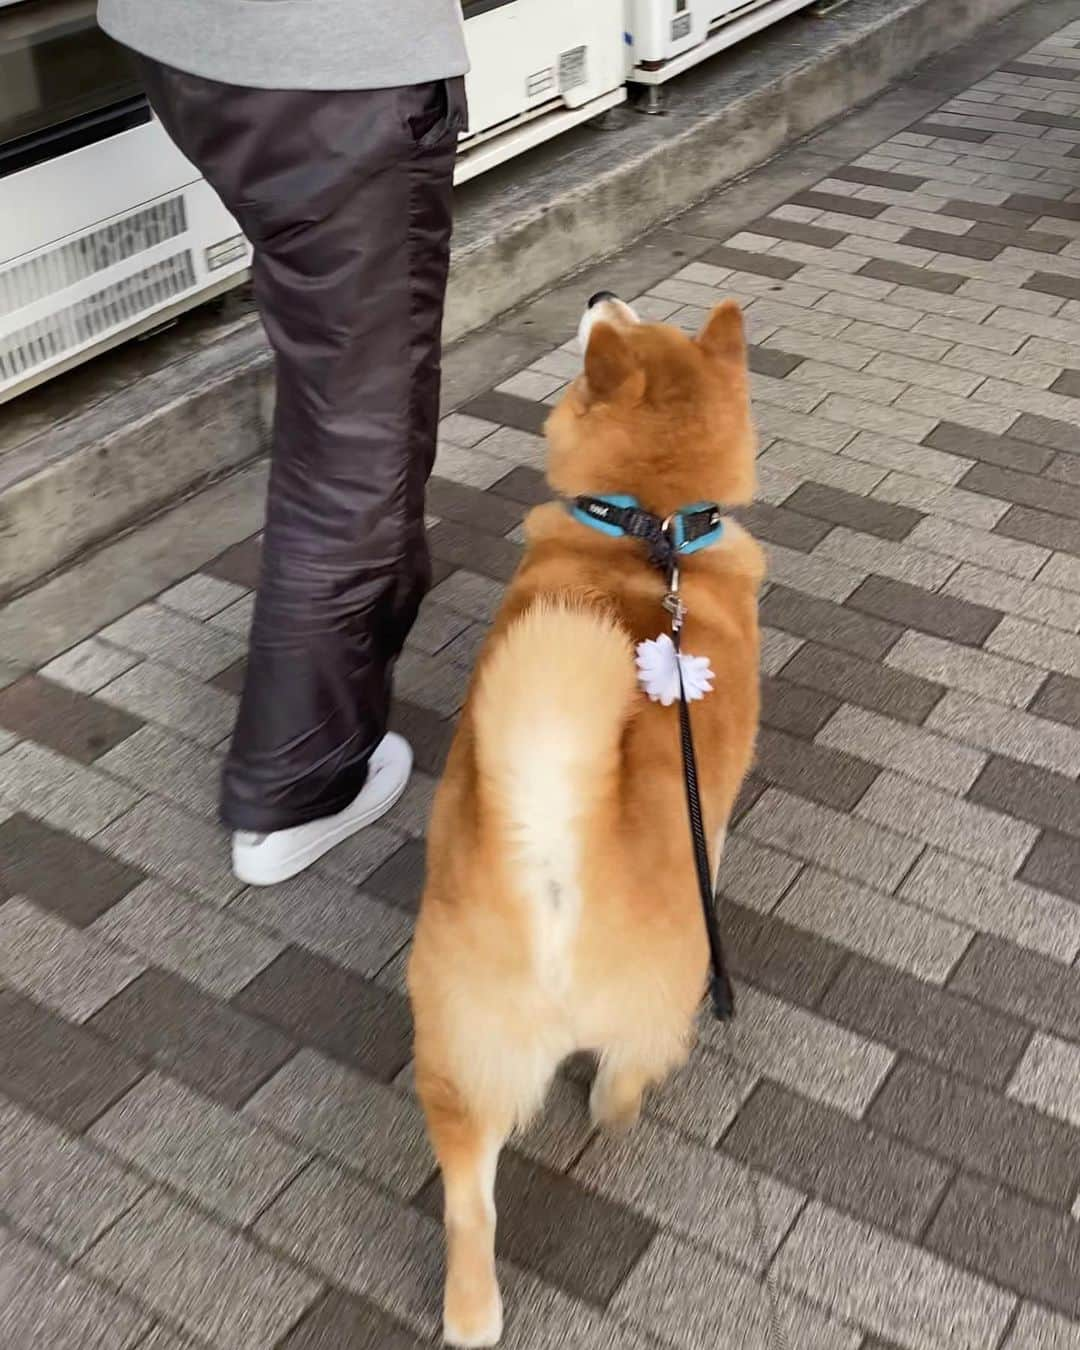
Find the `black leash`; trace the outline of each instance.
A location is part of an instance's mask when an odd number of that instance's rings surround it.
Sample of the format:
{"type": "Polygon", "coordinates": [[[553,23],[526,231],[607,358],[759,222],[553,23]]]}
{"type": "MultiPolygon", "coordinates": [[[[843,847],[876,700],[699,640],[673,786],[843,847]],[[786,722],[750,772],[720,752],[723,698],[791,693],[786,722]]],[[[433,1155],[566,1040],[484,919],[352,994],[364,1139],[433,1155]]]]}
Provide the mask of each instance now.
{"type": "Polygon", "coordinates": [[[682,629],[686,611],[679,597],[679,568],[673,554],[668,563],[668,594],[663,604],[671,615],[672,635],[679,680],[679,713],[681,748],[693,854],[710,955],[709,995],[714,1017],[723,1023],[735,1015],[734,990],[727,967],[714,901],[713,882],[702,810],[695,748],[680,656],[682,629]]]}

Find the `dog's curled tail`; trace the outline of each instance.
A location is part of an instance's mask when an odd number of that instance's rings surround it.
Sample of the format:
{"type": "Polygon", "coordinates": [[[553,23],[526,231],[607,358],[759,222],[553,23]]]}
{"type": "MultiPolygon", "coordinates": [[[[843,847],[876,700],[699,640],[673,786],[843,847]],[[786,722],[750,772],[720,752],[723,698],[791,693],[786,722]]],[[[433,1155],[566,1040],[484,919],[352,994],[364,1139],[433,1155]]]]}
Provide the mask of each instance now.
{"type": "Polygon", "coordinates": [[[638,696],[633,645],[627,632],[603,610],[565,602],[539,602],[512,624],[481,672],[474,707],[477,756],[483,796],[503,831],[510,855],[516,859],[524,888],[546,911],[553,905],[571,923],[578,893],[584,829],[593,810],[617,791],[622,737],[638,696]]]}

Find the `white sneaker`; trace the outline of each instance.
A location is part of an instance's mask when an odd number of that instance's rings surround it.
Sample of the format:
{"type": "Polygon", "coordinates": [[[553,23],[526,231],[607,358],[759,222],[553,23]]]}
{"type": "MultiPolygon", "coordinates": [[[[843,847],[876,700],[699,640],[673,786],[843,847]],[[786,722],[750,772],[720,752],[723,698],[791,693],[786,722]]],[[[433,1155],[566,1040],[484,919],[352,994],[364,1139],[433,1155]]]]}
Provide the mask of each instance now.
{"type": "Polygon", "coordinates": [[[254,886],[273,885],[292,878],[345,839],[384,816],[402,796],[409,781],[413,760],[411,748],[401,736],[389,732],[372,754],[364,787],[354,800],[340,812],[302,825],[266,834],[239,831],[233,834],[232,849],[233,871],[239,880],[254,886]]]}

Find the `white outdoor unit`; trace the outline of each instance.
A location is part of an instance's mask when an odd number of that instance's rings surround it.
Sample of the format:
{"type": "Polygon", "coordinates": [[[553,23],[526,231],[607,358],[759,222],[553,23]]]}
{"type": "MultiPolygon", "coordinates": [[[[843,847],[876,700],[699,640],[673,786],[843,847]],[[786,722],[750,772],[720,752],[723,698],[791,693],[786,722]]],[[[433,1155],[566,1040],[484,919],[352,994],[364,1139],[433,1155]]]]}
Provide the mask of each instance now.
{"type": "Polygon", "coordinates": [[[236,284],[249,264],[249,249],[234,220],[152,117],[124,54],[95,27],[93,0],[0,0],[0,402],[120,341],[147,330],[236,284]]]}
{"type": "Polygon", "coordinates": [[[816,0],[626,0],[629,47],[629,78],[631,82],[650,85],[661,84],[702,61],[807,6],[816,0]]]}
{"type": "Polygon", "coordinates": [[[464,0],[465,28],[472,68],[467,83],[470,111],[470,132],[462,141],[456,181],[463,182],[624,101],[626,70],[623,0],[464,0]]]}

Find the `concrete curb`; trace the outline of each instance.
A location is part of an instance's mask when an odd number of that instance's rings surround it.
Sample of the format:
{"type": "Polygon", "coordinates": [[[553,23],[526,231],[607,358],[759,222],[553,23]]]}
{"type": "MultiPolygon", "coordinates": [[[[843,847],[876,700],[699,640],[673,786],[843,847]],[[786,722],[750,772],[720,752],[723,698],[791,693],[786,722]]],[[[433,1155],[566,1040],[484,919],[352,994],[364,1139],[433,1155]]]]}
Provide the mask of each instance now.
{"type": "MultiPolygon", "coordinates": [[[[1023,0],[856,0],[829,18],[798,17],[673,82],[668,114],[654,119],[620,108],[604,129],[584,128],[461,189],[446,328],[448,341],[470,332],[590,261],[611,253],[880,92],[917,65],[967,39],[977,28],[1015,10],[1023,0]]],[[[254,459],[265,450],[272,390],[271,362],[256,318],[225,324],[221,335],[101,399],[56,427],[37,414],[38,431],[0,454],[0,597],[11,595],[151,512],[254,459]]]]}

